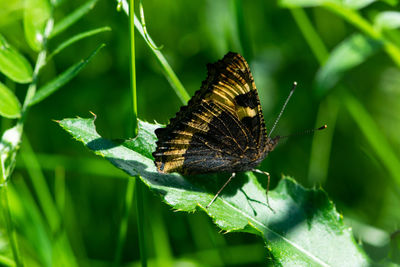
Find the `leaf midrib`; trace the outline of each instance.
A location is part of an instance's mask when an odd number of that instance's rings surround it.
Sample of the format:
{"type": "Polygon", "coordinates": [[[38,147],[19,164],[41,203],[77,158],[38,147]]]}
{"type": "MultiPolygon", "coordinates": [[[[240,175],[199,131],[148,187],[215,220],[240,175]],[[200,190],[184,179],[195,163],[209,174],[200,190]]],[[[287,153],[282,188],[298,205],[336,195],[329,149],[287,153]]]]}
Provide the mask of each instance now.
{"type": "Polygon", "coordinates": [[[232,209],[239,213],[241,213],[244,217],[249,219],[249,220],[254,222],[264,229],[264,231],[262,231],[259,229],[254,226],[256,225],[248,224],[252,226],[257,230],[262,232],[267,231],[268,231],[277,236],[299,251],[303,253],[308,257],[313,260],[320,265],[329,267],[330,265],[322,261],[313,254],[308,251],[303,249],[302,247],[291,241],[275,231],[274,231],[253,217],[252,217],[246,213],[234,206],[226,200],[222,198],[220,199],[228,206],[232,209]]]}

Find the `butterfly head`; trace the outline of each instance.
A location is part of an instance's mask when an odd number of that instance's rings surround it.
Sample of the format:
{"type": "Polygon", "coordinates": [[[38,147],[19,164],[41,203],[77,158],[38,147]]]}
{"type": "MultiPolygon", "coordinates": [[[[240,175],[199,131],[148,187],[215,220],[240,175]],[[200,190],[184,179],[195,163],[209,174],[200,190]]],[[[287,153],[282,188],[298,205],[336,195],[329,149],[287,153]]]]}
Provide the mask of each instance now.
{"type": "Polygon", "coordinates": [[[278,136],[272,138],[268,138],[266,149],[267,152],[269,152],[273,151],[276,146],[281,138],[282,137],[278,135],[278,136]]]}

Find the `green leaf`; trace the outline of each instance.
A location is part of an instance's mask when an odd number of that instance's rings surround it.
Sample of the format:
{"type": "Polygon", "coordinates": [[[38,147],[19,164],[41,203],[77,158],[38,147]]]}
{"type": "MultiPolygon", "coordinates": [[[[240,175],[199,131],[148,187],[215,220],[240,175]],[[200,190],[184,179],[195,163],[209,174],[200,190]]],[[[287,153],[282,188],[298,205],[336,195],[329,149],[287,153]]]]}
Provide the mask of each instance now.
{"type": "Polygon", "coordinates": [[[33,105],[38,103],[46,98],[62,87],[64,85],[78,74],[92,59],[98,52],[98,51],[106,45],[102,44],[96,48],[89,57],[75,64],[62,73],[54,79],[42,87],[38,90],[28,105],[33,105]]]}
{"type": "Polygon", "coordinates": [[[294,8],[295,7],[309,7],[320,6],[324,4],[327,0],[280,0],[279,3],[281,6],[286,7],[294,8]]]}
{"type": "Polygon", "coordinates": [[[323,0],[280,0],[279,3],[281,6],[286,7],[294,8],[295,7],[308,7],[323,6],[336,5],[344,8],[353,9],[360,9],[365,7],[371,4],[372,3],[378,1],[376,0],[323,0]]]}
{"type": "Polygon", "coordinates": [[[22,129],[22,124],[18,124],[15,126],[5,131],[1,139],[0,144],[0,187],[5,182],[6,182],[13,170],[15,166],[16,159],[16,155],[21,141],[22,129]]]}
{"type": "Polygon", "coordinates": [[[392,11],[385,11],[387,12],[382,12],[378,14],[375,18],[374,22],[374,26],[380,30],[383,29],[396,29],[400,27],[400,12],[392,11]]]}
{"type": "Polygon", "coordinates": [[[25,35],[27,42],[31,48],[35,51],[40,51],[43,45],[44,37],[44,33],[45,27],[47,22],[50,17],[50,5],[48,0],[26,0],[25,3],[24,16],[23,20],[24,24],[24,29],[25,35]]]}
{"type": "Polygon", "coordinates": [[[9,25],[13,25],[11,24],[17,23],[21,20],[23,8],[23,1],[21,0],[10,0],[6,1],[0,1],[0,18],[1,16],[0,23],[0,28],[2,28],[2,31],[6,29],[4,26],[9,25]]]}
{"type": "Polygon", "coordinates": [[[60,52],[64,49],[78,41],[83,39],[94,35],[99,33],[107,31],[111,31],[111,28],[109,27],[103,27],[99,28],[84,32],[78,34],[65,41],[62,43],[48,56],[47,61],[60,52]]]}
{"type": "Polygon", "coordinates": [[[327,61],[319,70],[316,76],[316,86],[317,94],[321,95],[336,85],[337,82],[341,79],[345,72],[361,64],[367,60],[367,58],[377,51],[382,47],[380,43],[361,34],[354,34],[336,46],[330,55],[327,61]]]}
{"type": "Polygon", "coordinates": [[[373,2],[377,2],[377,0],[344,0],[343,3],[343,5],[349,8],[354,9],[360,9],[365,7],[373,3],[373,2]]]}
{"type": "Polygon", "coordinates": [[[158,192],[166,203],[175,209],[190,212],[200,209],[205,211],[221,229],[228,232],[232,231],[249,232],[263,237],[270,255],[270,259],[275,265],[292,266],[367,266],[369,261],[363,251],[357,245],[350,230],[345,226],[340,215],[336,211],[333,204],[322,190],[306,190],[293,180],[287,177],[281,180],[276,189],[268,192],[270,205],[274,211],[267,205],[265,190],[251,172],[238,175],[209,208],[205,207],[218,189],[226,179],[218,179],[217,175],[208,175],[185,177],[178,174],[161,174],[157,172],[150,153],[154,150],[156,137],[153,130],[160,126],[139,121],[139,134],[134,140],[119,142],[108,140],[101,137],[96,131],[93,119],[63,119],[58,123],[76,139],[82,142],[95,153],[104,157],[116,166],[132,176],[139,175],[145,184],[154,191],[158,192]]]}
{"type": "Polygon", "coordinates": [[[76,22],[80,19],[91,10],[93,9],[96,4],[98,0],[89,0],[66,17],[56,24],[55,25],[49,37],[50,38],[51,38],[57,35],[65,30],[76,22]]]}
{"type": "Polygon", "coordinates": [[[389,5],[393,6],[393,7],[397,5],[399,1],[397,0],[382,0],[382,2],[384,2],[389,5]]]}
{"type": "Polygon", "coordinates": [[[0,265],[3,266],[16,266],[16,264],[14,260],[6,256],[4,256],[0,254],[0,265]]]}
{"type": "Polygon", "coordinates": [[[33,71],[31,66],[27,59],[23,56],[7,42],[5,38],[0,34],[0,71],[6,76],[12,80],[19,83],[27,83],[32,81],[32,75],[33,71]]]}
{"type": "Polygon", "coordinates": [[[0,83],[0,115],[9,118],[16,118],[20,117],[20,114],[21,106],[17,98],[11,90],[4,85],[4,84],[0,83]]]}

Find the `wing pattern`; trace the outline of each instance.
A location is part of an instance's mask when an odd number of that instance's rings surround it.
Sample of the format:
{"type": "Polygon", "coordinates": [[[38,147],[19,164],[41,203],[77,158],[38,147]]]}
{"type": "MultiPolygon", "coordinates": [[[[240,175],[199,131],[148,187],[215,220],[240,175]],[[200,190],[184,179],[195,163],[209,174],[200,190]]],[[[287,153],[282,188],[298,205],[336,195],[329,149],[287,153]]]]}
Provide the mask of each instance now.
{"type": "Polygon", "coordinates": [[[248,65],[244,58],[236,53],[229,52],[224,58],[213,64],[208,64],[208,77],[186,106],[183,106],[166,127],[157,129],[155,133],[158,137],[157,148],[153,154],[158,171],[163,173],[176,172],[187,174],[218,172],[232,172],[249,170],[256,166],[266,155],[266,149],[267,144],[265,124],[255,84],[248,65]]]}

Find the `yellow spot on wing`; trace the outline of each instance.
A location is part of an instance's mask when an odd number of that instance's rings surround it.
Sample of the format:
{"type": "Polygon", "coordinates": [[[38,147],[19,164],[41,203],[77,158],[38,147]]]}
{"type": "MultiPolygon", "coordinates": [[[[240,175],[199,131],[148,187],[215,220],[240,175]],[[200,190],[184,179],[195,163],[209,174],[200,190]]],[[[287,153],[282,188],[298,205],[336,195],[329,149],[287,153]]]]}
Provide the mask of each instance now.
{"type": "Polygon", "coordinates": [[[257,115],[257,110],[249,107],[237,107],[237,113],[240,120],[245,117],[253,117],[257,115]]]}

